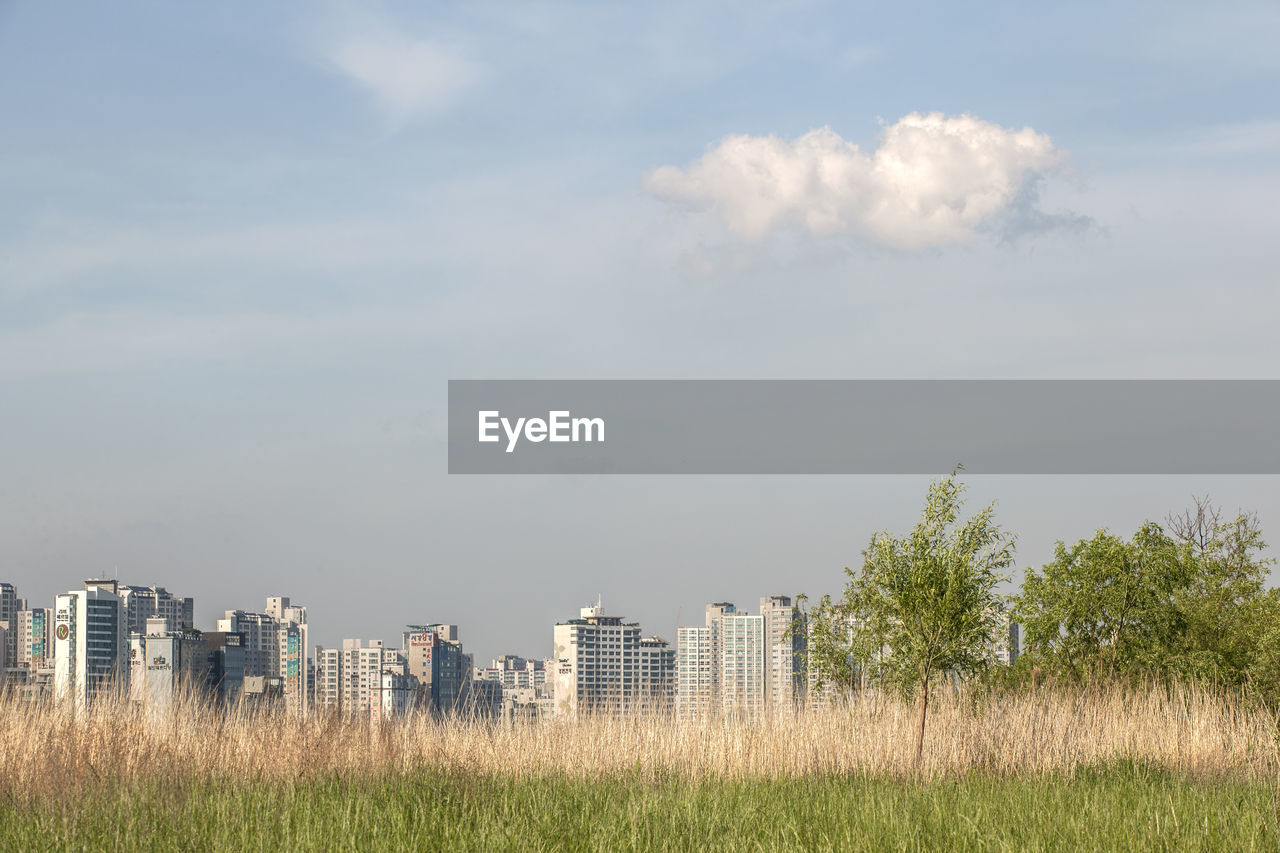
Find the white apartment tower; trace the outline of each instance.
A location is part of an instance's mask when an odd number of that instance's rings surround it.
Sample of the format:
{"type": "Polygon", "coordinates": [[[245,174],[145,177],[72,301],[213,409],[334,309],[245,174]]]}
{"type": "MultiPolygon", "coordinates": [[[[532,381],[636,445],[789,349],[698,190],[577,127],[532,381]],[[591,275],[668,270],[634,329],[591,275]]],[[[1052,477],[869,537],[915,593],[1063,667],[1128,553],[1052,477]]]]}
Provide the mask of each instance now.
{"type": "Polygon", "coordinates": [[[317,646],[314,659],[315,675],[314,689],[316,710],[337,712],[341,710],[341,685],[342,669],[341,665],[342,649],[317,646]]]}
{"type": "Polygon", "coordinates": [[[794,706],[803,702],[806,683],[805,668],[805,654],[807,646],[804,617],[799,608],[793,604],[790,596],[774,595],[760,598],[760,611],[764,621],[765,647],[765,704],[770,707],[794,706]]]}
{"type": "Polygon", "coordinates": [[[766,707],[768,644],[766,633],[766,615],[741,612],[731,602],[714,602],[706,606],[705,626],[678,628],[676,662],[676,708],[681,717],[710,713],[759,715],[766,707]]]}
{"type": "Polygon", "coordinates": [[[701,627],[681,627],[677,629],[676,672],[676,708],[679,715],[686,716],[709,713],[719,705],[719,688],[721,669],[720,641],[721,621],[724,616],[736,612],[736,607],[731,602],[714,602],[706,606],[705,625],[701,627]]]}
{"type": "Polygon", "coordinates": [[[72,699],[81,707],[97,695],[114,687],[123,691],[127,689],[128,670],[126,622],[124,604],[117,592],[117,583],[111,580],[85,580],[85,590],[73,591],[55,596],[54,619],[55,652],[54,693],[59,699],[72,699]]]}
{"type": "Polygon", "coordinates": [[[738,613],[725,613],[720,617],[719,646],[719,677],[720,709],[724,714],[758,716],[763,711],[765,696],[765,650],[764,617],[758,614],[738,613]]]}
{"type": "Polygon", "coordinates": [[[555,714],[573,714],[583,711],[602,711],[616,713],[632,709],[640,683],[639,670],[640,627],[635,623],[623,623],[622,617],[606,615],[601,603],[581,609],[579,618],[556,624],[554,628],[555,671],[554,676],[555,714]]]}
{"type": "Polygon", "coordinates": [[[365,647],[360,639],[346,639],[343,644],[340,660],[340,709],[344,714],[369,716],[374,691],[380,690],[384,656],[384,643],[380,640],[373,640],[365,647]]]}
{"type": "Polygon", "coordinates": [[[677,631],[676,672],[676,712],[681,717],[699,716],[710,712],[714,691],[712,678],[714,669],[711,639],[711,629],[706,627],[680,627],[677,631]]]}
{"type": "Polygon", "coordinates": [[[386,648],[382,640],[370,640],[366,646],[361,639],[345,639],[341,649],[316,648],[316,702],[318,707],[350,716],[365,716],[376,719],[404,712],[415,695],[417,679],[408,674],[406,658],[401,650],[386,648]]]}

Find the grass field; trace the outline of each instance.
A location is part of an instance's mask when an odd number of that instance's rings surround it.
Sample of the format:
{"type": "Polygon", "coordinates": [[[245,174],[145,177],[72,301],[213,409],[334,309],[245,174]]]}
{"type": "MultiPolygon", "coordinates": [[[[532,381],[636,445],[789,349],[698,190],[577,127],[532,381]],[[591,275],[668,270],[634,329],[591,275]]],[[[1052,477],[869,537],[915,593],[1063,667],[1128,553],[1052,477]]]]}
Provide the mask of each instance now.
{"type": "Polygon", "coordinates": [[[374,779],[313,778],[302,781],[168,786],[158,781],[140,787],[85,790],[78,798],[16,808],[10,803],[0,809],[0,845],[9,850],[122,849],[157,850],[500,850],[693,849],[946,850],[1278,850],[1280,836],[1273,785],[1225,780],[1195,780],[1127,763],[1040,779],[972,777],[920,782],[861,776],[779,780],[584,780],[441,776],[421,771],[374,779]]]}
{"type": "Polygon", "coordinates": [[[1280,743],[1275,715],[1198,690],[1153,688],[1139,691],[1033,691],[997,699],[958,695],[940,698],[931,717],[923,763],[914,761],[914,708],[887,698],[754,721],[676,721],[662,717],[557,719],[535,726],[418,718],[375,726],[361,720],[232,714],[187,705],[168,716],[150,717],[127,705],[104,704],[79,715],[0,702],[0,850],[745,849],[1075,850],[1079,849],[1280,850],[1280,743]]]}

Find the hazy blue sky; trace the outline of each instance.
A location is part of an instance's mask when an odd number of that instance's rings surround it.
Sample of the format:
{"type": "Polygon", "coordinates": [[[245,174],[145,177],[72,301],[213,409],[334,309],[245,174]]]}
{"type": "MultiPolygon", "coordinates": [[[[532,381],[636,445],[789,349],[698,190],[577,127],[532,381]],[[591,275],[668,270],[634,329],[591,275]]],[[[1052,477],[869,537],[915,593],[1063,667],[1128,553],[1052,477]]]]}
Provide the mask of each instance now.
{"type": "MultiPolygon", "coordinates": [[[[1273,3],[877,4],[327,4],[28,3],[0,4],[0,575],[37,603],[102,572],[196,596],[199,628],[229,607],[260,608],[269,593],[309,605],[315,642],[398,637],[402,622],[455,621],[478,659],[503,651],[547,655],[552,625],[595,597],[667,638],[713,598],[754,606],[761,594],[836,591],[873,528],[909,526],[922,500],[926,478],[450,478],[443,472],[447,378],[1276,378],[1280,371],[1277,215],[1280,181],[1280,7],[1273,3]]],[[[1007,478],[971,478],[973,500],[1000,499],[998,516],[1020,536],[1020,565],[1042,562],[1055,541],[1108,526],[1125,533],[1207,491],[1229,508],[1256,508],[1271,539],[1280,537],[1277,478],[1007,478]]]]}

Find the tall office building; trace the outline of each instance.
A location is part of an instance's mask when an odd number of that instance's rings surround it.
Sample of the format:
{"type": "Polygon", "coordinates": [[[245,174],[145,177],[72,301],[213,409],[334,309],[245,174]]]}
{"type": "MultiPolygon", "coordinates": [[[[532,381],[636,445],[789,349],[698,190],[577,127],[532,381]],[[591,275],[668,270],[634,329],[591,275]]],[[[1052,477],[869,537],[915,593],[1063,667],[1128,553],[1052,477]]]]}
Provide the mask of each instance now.
{"type": "Polygon", "coordinates": [[[61,699],[72,699],[80,706],[111,689],[127,690],[129,676],[125,609],[123,601],[117,593],[117,583],[112,580],[85,580],[85,590],[73,591],[56,596],[54,610],[55,642],[54,694],[61,699]]]}
{"type": "Polygon", "coordinates": [[[210,683],[217,698],[225,703],[234,702],[242,696],[244,688],[245,670],[245,656],[244,639],[241,634],[216,631],[206,631],[201,634],[208,649],[210,664],[210,683]]]}
{"type": "Polygon", "coordinates": [[[218,632],[239,633],[244,636],[245,677],[264,678],[270,683],[277,683],[287,709],[306,717],[310,709],[311,689],[306,655],[308,632],[306,607],[292,605],[287,597],[275,596],[267,598],[266,614],[230,609],[217,623],[218,632]]]}
{"type": "Polygon", "coordinates": [[[434,713],[452,713],[458,709],[472,674],[471,656],[463,652],[456,624],[407,625],[407,629],[401,636],[408,673],[419,681],[434,713]]]}
{"type": "Polygon", "coordinates": [[[770,707],[789,707],[803,703],[806,684],[805,664],[807,647],[807,635],[804,615],[787,595],[775,595],[760,598],[760,611],[764,621],[765,647],[765,704],[770,707]]]}
{"type": "Polygon", "coordinates": [[[500,681],[487,679],[476,679],[472,678],[463,690],[459,712],[466,717],[484,719],[496,719],[502,715],[505,693],[505,689],[500,681]]]}
{"type": "Polygon", "coordinates": [[[148,621],[157,618],[165,619],[166,633],[194,629],[193,611],[195,606],[191,597],[175,597],[163,587],[155,586],[119,585],[118,592],[125,605],[128,634],[146,635],[148,621]]]}
{"type": "Polygon", "coordinates": [[[638,693],[642,688],[639,668],[641,632],[638,623],[624,623],[622,617],[606,615],[600,602],[595,605],[581,609],[579,618],[556,624],[554,628],[554,655],[555,659],[554,690],[556,714],[575,714],[581,711],[601,711],[614,713],[632,710],[637,704],[638,693]]]}

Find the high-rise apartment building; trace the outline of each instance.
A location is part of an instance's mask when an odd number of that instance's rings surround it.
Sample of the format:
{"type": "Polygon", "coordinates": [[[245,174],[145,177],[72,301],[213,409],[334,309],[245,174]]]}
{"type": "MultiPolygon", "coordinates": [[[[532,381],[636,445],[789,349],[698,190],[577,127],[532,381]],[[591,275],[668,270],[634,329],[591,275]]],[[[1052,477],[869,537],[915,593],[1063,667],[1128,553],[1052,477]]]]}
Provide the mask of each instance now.
{"type": "Polygon", "coordinates": [[[680,627],[677,631],[676,670],[676,713],[682,717],[696,717],[711,713],[715,697],[714,676],[718,669],[712,646],[712,630],[708,627],[680,627]]]}
{"type": "Polygon", "coordinates": [[[387,648],[381,640],[364,641],[357,639],[345,639],[340,650],[317,647],[315,657],[316,679],[316,704],[318,708],[350,716],[366,717],[374,721],[404,714],[419,704],[421,693],[418,679],[409,673],[408,662],[402,650],[387,648]]]}
{"type": "Polygon", "coordinates": [[[327,648],[317,645],[314,658],[314,704],[317,711],[324,712],[340,712],[342,705],[342,665],[342,650],[337,648],[327,648]]]}
{"type": "Polygon", "coordinates": [[[275,596],[267,598],[267,613],[258,613],[229,609],[217,623],[217,631],[242,634],[244,638],[245,676],[251,678],[261,677],[278,683],[286,708],[303,716],[309,712],[311,693],[306,655],[308,632],[306,607],[292,605],[287,597],[275,596]]]}
{"type": "Polygon", "coordinates": [[[194,629],[194,603],[191,597],[175,597],[163,587],[155,586],[119,585],[118,592],[125,605],[127,634],[147,634],[147,621],[158,618],[164,619],[166,633],[194,629]]]}
{"type": "Polygon", "coordinates": [[[345,714],[356,716],[368,716],[374,699],[373,692],[381,690],[381,677],[384,666],[384,654],[387,650],[381,640],[372,640],[366,647],[360,639],[346,639],[343,644],[339,660],[340,710],[345,714]]]}
{"type": "Polygon", "coordinates": [[[740,612],[732,602],[714,602],[706,606],[705,626],[678,628],[676,664],[676,709],[681,716],[712,713],[759,715],[766,706],[769,655],[766,627],[768,618],[778,619],[782,604],[771,597],[762,600],[769,608],[768,615],[740,612]]]}
{"type": "Polygon", "coordinates": [[[676,709],[681,716],[697,715],[718,711],[721,703],[720,681],[722,672],[721,649],[721,630],[723,617],[737,612],[734,603],[721,601],[708,604],[705,610],[705,625],[700,627],[680,627],[677,631],[676,709]]]}
{"type": "Polygon", "coordinates": [[[795,706],[802,703],[807,682],[805,670],[807,635],[804,615],[787,595],[774,595],[760,598],[760,612],[764,622],[765,646],[765,705],[771,707],[795,706]]]}
{"type": "MultiPolygon", "coordinates": [[[[25,608],[25,604],[17,596],[17,588],[11,583],[0,583],[0,628],[4,628],[3,656],[7,666],[13,666],[18,657],[17,641],[18,613],[25,608]]],[[[3,667],[0,667],[0,673],[3,673],[3,667]]]]}
{"type": "Polygon", "coordinates": [[[676,652],[665,639],[655,636],[640,639],[637,658],[638,664],[638,704],[641,709],[656,711],[668,711],[673,708],[675,690],[676,652]]]}
{"type": "Polygon", "coordinates": [[[53,610],[49,608],[33,608],[19,611],[18,616],[17,660],[10,665],[26,667],[30,670],[37,670],[53,666],[53,637],[54,623],[53,610]]]}
{"type": "Polygon", "coordinates": [[[639,655],[641,632],[638,623],[624,623],[622,617],[605,615],[602,603],[581,609],[579,618],[556,624],[554,628],[554,656],[557,662],[554,677],[555,713],[573,714],[583,711],[621,712],[634,709],[640,686],[639,655]]]}
{"type": "Polygon", "coordinates": [[[126,617],[123,600],[117,593],[117,583],[112,580],[85,580],[85,589],[56,595],[54,610],[54,643],[55,653],[54,694],[61,699],[72,699],[80,706],[111,689],[127,690],[129,673],[127,651],[126,617]]]}
{"type": "Polygon", "coordinates": [[[763,711],[765,694],[765,640],[763,615],[735,612],[724,614],[720,619],[719,648],[720,656],[719,689],[721,711],[727,714],[757,716],[763,711]]]}

